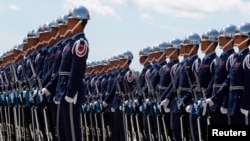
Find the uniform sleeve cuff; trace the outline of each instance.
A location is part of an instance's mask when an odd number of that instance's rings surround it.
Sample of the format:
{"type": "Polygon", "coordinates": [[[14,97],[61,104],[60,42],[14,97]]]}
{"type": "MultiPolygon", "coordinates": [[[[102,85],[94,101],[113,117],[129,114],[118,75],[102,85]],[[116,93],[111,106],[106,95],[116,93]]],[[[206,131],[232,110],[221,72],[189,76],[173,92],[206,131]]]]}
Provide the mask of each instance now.
{"type": "Polygon", "coordinates": [[[73,103],[74,101],[74,99],[67,96],[65,96],[65,100],[69,103],[73,103]]]}

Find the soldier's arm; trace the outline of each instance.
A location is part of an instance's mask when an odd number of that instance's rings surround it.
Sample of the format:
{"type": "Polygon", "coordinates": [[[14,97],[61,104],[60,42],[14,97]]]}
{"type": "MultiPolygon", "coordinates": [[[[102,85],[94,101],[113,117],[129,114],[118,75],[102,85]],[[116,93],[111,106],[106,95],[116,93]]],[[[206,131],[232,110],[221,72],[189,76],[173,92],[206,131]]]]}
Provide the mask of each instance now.
{"type": "Polygon", "coordinates": [[[248,110],[250,109],[250,103],[249,105],[250,96],[250,78],[249,80],[250,76],[250,55],[247,55],[244,60],[243,62],[244,76],[245,80],[244,78],[244,92],[242,98],[241,104],[241,108],[248,110]]]}
{"type": "Polygon", "coordinates": [[[89,50],[87,41],[81,38],[75,42],[72,48],[72,60],[70,74],[70,78],[67,88],[68,86],[68,91],[66,96],[65,99],[67,99],[68,102],[73,102],[73,98],[75,97],[78,92],[79,88],[83,86],[81,86],[81,82],[82,80],[84,75],[84,71],[86,67],[86,61],[88,57],[88,50],[89,50]]]}
{"type": "Polygon", "coordinates": [[[211,98],[212,101],[216,103],[217,101],[221,99],[227,94],[228,94],[229,87],[230,81],[230,79],[229,74],[226,79],[220,87],[219,90],[215,92],[211,98]]]}

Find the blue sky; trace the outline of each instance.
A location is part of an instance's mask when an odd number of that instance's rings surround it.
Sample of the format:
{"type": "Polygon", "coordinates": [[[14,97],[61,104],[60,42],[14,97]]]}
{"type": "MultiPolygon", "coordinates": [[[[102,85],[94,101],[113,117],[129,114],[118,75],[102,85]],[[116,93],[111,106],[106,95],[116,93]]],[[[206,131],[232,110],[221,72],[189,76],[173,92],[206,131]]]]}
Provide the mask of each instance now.
{"type": "MultiPolygon", "coordinates": [[[[0,0],[0,55],[7,51],[12,49],[15,45],[21,42],[26,37],[29,30],[38,27],[46,22],[50,22],[55,18],[68,13],[69,9],[78,5],[84,5],[89,9],[91,18],[86,28],[85,32],[90,44],[90,48],[89,61],[94,60],[101,60],[128,50],[133,51],[134,57],[131,65],[131,69],[140,70],[143,68],[139,63],[138,56],[139,50],[144,47],[156,45],[164,41],[168,41],[174,38],[182,38],[191,32],[195,32],[201,35],[205,31],[212,28],[219,30],[224,26],[228,24],[238,25],[243,22],[249,22],[250,10],[250,3],[246,0],[160,0],[44,0],[40,1],[28,0],[0,0]]],[[[217,49],[218,54],[221,52],[217,49]]],[[[201,57],[204,55],[199,53],[201,57]]]]}

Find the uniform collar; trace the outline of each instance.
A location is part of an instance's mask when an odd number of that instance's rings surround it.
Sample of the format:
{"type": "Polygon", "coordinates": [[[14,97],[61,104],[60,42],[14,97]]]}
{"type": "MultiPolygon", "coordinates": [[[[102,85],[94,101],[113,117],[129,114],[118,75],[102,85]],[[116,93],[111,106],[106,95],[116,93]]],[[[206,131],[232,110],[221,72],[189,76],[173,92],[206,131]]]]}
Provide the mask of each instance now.
{"type": "Polygon", "coordinates": [[[223,56],[227,54],[231,54],[235,52],[233,48],[231,48],[227,50],[222,53],[221,56],[223,56]]]}
{"type": "Polygon", "coordinates": [[[84,34],[85,33],[81,32],[76,34],[72,37],[73,41],[75,39],[77,39],[84,36],[84,34]]]}
{"type": "Polygon", "coordinates": [[[198,56],[197,54],[194,55],[187,58],[189,62],[190,61],[196,59],[198,56]]]}
{"type": "Polygon", "coordinates": [[[171,63],[172,64],[179,63],[179,59],[177,58],[178,59],[171,60],[170,59],[169,64],[171,63]]]}
{"type": "Polygon", "coordinates": [[[162,66],[166,64],[166,61],[163,61],[158,63],[161,67],[162,66]]]}
{"type": "Polygon", "coordinates": [[[212,52],[208,54],[204,57],[204,59],[213,58],[217,55],[216,54],[215,52],[212,52]]]}
{"type": "Polygon", "coordinates": [[[246,48],[244,49],[239,52],[238,51],[238,55],[243,55],[249,53],[249,48],[246,48]]]}
{"type": "Polygon", "coordinates": [[[144,67],[145,68],[150,68],[151,64],[149,64],[144,67]]]}

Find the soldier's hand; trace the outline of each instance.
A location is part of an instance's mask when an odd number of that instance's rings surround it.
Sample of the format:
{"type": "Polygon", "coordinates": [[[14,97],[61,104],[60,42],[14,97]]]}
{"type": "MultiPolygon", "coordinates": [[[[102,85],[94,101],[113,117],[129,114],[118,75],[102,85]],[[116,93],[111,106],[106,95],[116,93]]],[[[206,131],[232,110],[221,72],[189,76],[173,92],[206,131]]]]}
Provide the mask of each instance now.
{"type": "Polygon", "coordinates": [[[209,99],[206,99],[206,102],[209,106],[210,107],[214,105],[214,103],[211,98],[207,98],[209,99]]]}
{"type": "Polygon", "coordinates": [[[139,106],[139,103],[137,99],[134,100],[135,106],[139,106]]]}
{"type": "Polygon", "coordinates": [[[169,98],[168,100],[167,98],[163,100],[160,104],[160,106],[163,106],[164,108],[168,106],[169,102],[169,98]]]}
{"type": "Polygon", "coordinates": [[[102,103],[102,104],[105,109],[108,105],[104,100],[102,103]]]}
{"type": "Polygon", "coordinates": [[[147,98],[145,101],[147,105],[150,105],[151,104],[151,100],[147,98]]]}
{"type": "Polygon", "coordinates": [[[71,103],[76,104],[78,95],[77,93],[73,98],[66,96],[65,95],[65,100],[69,103],[71,103]]]}
{"type": "Polygon", "coordinates": [[[112,107],[111,110],[113,112],[115,112],[115,108],[112,107]]]}
{"type": "Polygon", "coordinates": [[[187,105],[185,109],[185,110],[187,113],[191,113],[192,107],[192,105],[187,105]]]}
{"type": "Polygon", "coordinates": [[[245,115],[246,116],[248,116],[249,112],[250,111],[242,108],[240,108],[241,113],[245,115]]]}
{"type": "Polygon", "coordinates": [[[227,114],[228,113],[228,109],[223,107],[221,107],[220,110],[222,114],[227,114]]]}
{"type": "Polygon", "coordinates": [[[46,89],[48,88],[42,88],[41,93],[41,94],[46,96],[46,97],[50,95],[52,93],[48,92],[50,91],[46,89]]]}
{"type": "Polygon", "coordinates": [[[56,97],[53,98],[54,103],[58,105],[59,103],[60,105],[60,101],[58,101],[54,98],[56,97]]]}

